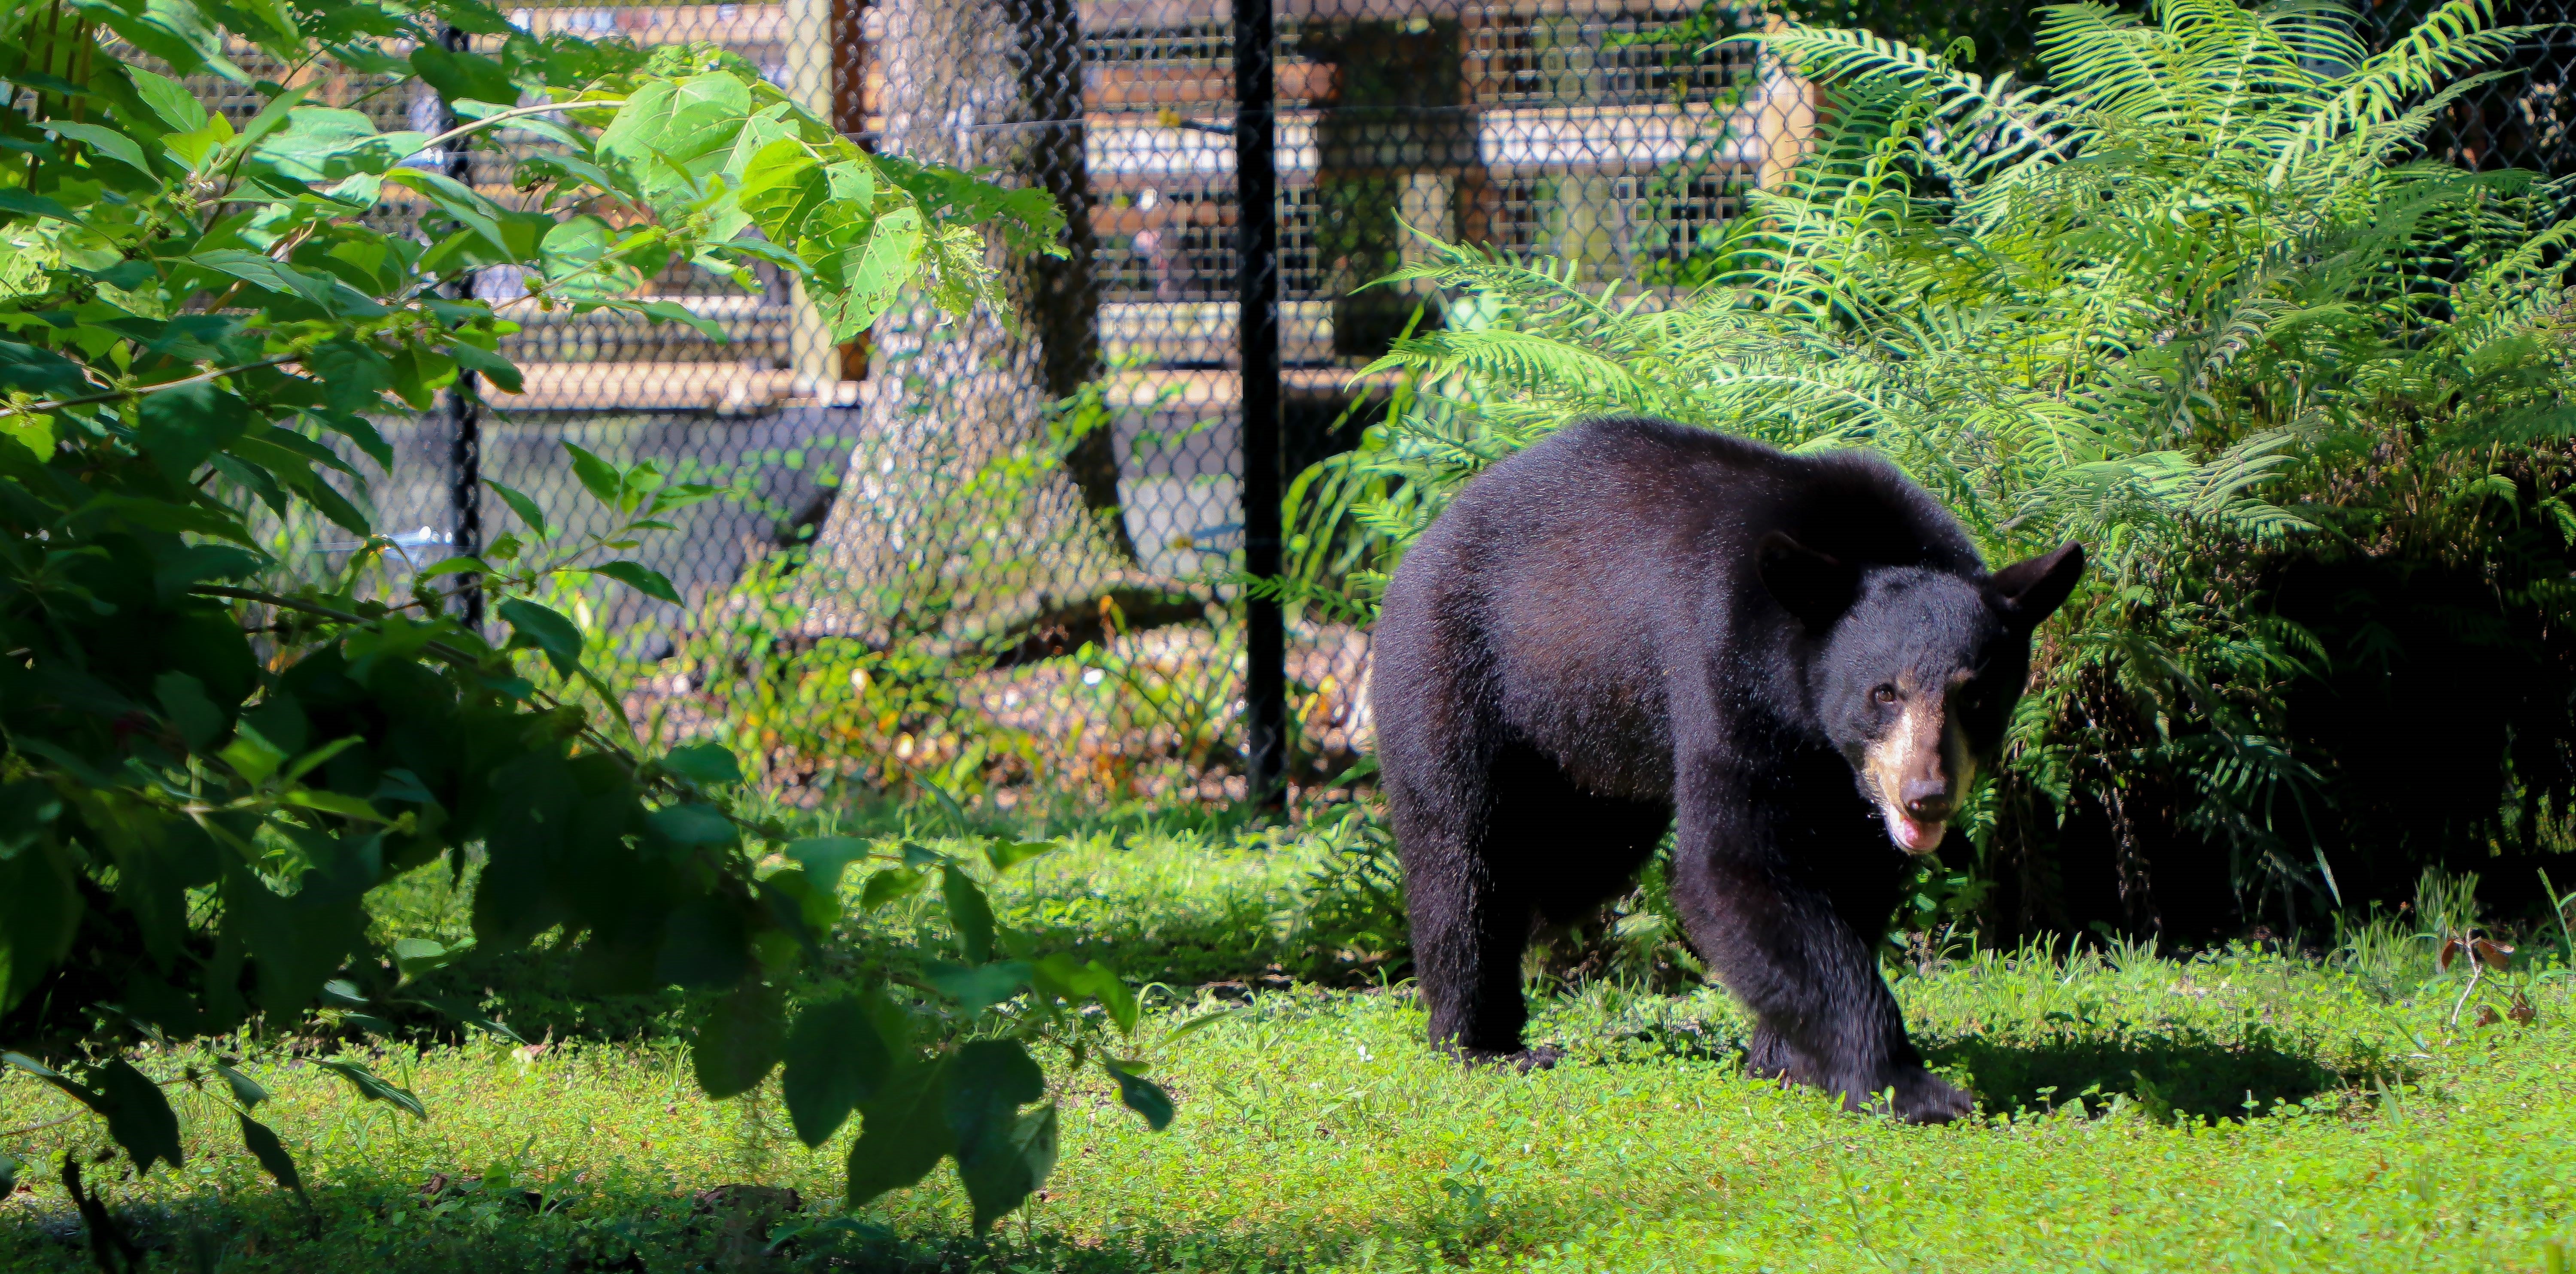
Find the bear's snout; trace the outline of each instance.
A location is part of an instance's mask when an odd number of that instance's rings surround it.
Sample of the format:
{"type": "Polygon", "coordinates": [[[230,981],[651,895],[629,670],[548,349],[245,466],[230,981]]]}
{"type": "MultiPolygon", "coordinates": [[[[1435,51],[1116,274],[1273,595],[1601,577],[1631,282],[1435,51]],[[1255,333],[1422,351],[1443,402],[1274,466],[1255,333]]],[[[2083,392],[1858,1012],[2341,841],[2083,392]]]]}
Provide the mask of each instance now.
{"type": "Polygon", "coordinates": [[[1950,785],[1945,776],[1936,776],[1929,778],[1906,779],[1900,789],[1902,809],[1911,817],[1920,821],[1947,823],[1953,808],[1950,785]]]}
{"type": "Polygon", "coordinates": [[[1948,710],[1946,687],[1936,684],[1932,693],[1905,693],[1891,727],[1865,748],[1861,783],[1886,825],[1891,842],[1914,856],[1933,852],[1944,837],[1959,796],[1970,780],[1973,761],[1958,715],[1948,710]]]}

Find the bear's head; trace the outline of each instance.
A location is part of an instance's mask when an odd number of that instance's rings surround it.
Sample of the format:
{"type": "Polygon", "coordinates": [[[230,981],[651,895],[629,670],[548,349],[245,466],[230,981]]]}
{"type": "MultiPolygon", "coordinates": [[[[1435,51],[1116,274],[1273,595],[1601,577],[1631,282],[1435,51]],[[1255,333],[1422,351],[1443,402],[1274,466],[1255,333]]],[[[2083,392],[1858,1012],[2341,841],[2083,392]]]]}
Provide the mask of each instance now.
{"type": "Polygon", "coordinates": [[[1807,688],[1814,720],[1852,766],[1860,793],[1879,812],[1895,845],[1913,855],[1934,851],[1981,763],[1993,757],[2027,676],[2031,631],[2068,598],[2086,563],[2082,546],[2072,543],[1981,577],[1921,566],[1850,565],[1775,533],[1761,545],[1761,582],[1808,634],[1807,688]]]}

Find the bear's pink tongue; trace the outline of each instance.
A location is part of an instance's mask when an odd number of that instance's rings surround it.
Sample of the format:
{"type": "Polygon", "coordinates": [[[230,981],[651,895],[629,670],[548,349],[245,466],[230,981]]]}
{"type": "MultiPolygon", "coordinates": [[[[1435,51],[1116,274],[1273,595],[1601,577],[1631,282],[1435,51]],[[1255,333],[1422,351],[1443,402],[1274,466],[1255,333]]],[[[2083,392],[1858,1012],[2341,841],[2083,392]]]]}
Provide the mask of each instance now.
{"type": "Polygon", "coordinates": [[[1928,853],[1938,845],[1946,829],[1946,823],[1927,822],[1909,817],[1897,811],[1888,810],[1886,816],[1892,838],[1899,848],[1914,854],[1928,853]]]}

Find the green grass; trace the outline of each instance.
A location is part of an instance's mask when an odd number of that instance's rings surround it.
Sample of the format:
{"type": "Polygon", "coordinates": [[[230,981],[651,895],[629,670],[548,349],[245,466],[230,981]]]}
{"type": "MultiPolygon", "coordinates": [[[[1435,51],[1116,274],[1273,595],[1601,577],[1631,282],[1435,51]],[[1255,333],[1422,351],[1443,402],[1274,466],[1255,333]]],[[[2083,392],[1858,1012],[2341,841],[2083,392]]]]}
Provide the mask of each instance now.
{"type": "MultiPolygon", "coordinates": [[[[797,1188],[813,1216],[830,1209],[850,1132],[814,1153],[790,1137],[774,1089],[718,1104],[695,1096],[682,1052],[658,1026],[622,1039],[577,1036],[537,1051],[491,1042],[389,1050],[378,1065],[429,1104],[426,1122],[362,1100],[336,1078],[280,1055],[259,1064],[277,1098],[261,1110],[303,1160],[319,1209],[309,1218],[244,1156],[214,1098],[178,1088],[189,1161],[108,1189],[169,1269],[382,1271],[791,1268],[1057,1270],[1723,1269],[2534,1270],[2576,1225],[2576,987],[2547,959],[2485,988],[2452,1028],[2459,975],[2435,979],[2412,946],[2383,942],[2372,960],[2309,961],[2242,949],[2188,960],[1985,952],[1898,980],[1909,1018],[1937,1063],[1977,1089],[1988,1117],[1948,1129],[1909,1129],[1744,1077],[1732,1057],[1745,1023],[1714,991],[1662,997],[1606,981],[1542,996],[1533,1034],[1569,1049],[1569,1064],[1536,1075],[1465,1071],[1426,1049],[1421,1011],[1404,990],[1257,989],[1222,1022],[1164,1043],[1160,1031],[1225,1002],[1170,977],[1144,1051],[1183,1107],[1170,1131],[1148,1133],[1092,1072],[1058,1075],[1066,1149],[1042,1200],[986,1237],[969,1234],[963,1195],[946,1172],[860,1213],[873,1229],[760,1255],[765,1219],[692,1203],[694,1193],[732,1182],[797,1188]],[[2478,1002],[2502,1006],[2515,988],[2529,996],[2538,1020],[2471,1026],[2478,1002]]],[[[1014,873],[998,902],[1057,941],[1087,940],[1129,968],[1230,981],[1295,954],[1306,876],[1328,849],[1224,830],[1093,838],[1014,873]]],[[[0,1209],[0,1269],[84,1269],[50,1164],[105,1145],[101,1131],[79,1119],[2,1142],[49,1178],[0,1209]]],[[[71,1113],[48,1089],[0,1078],[0,1131],[71,1113]]],[[[405,922],[441,923],[437,897],[406,901],[405,922]]],[[[143,1059],[155,1076],[178,1076],[187,1055],[143,1059]]]]}

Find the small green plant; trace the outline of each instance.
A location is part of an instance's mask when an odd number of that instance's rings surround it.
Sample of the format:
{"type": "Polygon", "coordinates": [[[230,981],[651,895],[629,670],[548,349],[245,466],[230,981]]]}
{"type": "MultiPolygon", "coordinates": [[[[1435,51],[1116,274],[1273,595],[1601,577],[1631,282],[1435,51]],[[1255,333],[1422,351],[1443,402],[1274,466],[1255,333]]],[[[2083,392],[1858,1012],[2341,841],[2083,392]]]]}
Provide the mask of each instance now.
{"type": "Polygon", "coordinates": [[[1319,980],[1347,980],[1355,974],[1399,975],[1409,963],[1409,924],[1404,900],[1402,876],[1391,831],[1368,811],[1352,804],[1330,820],[1317,820],[1326,857],[1300,887],[1298,923],[1287,946],[1308,961],[1303,973],[1319,980]]]}

